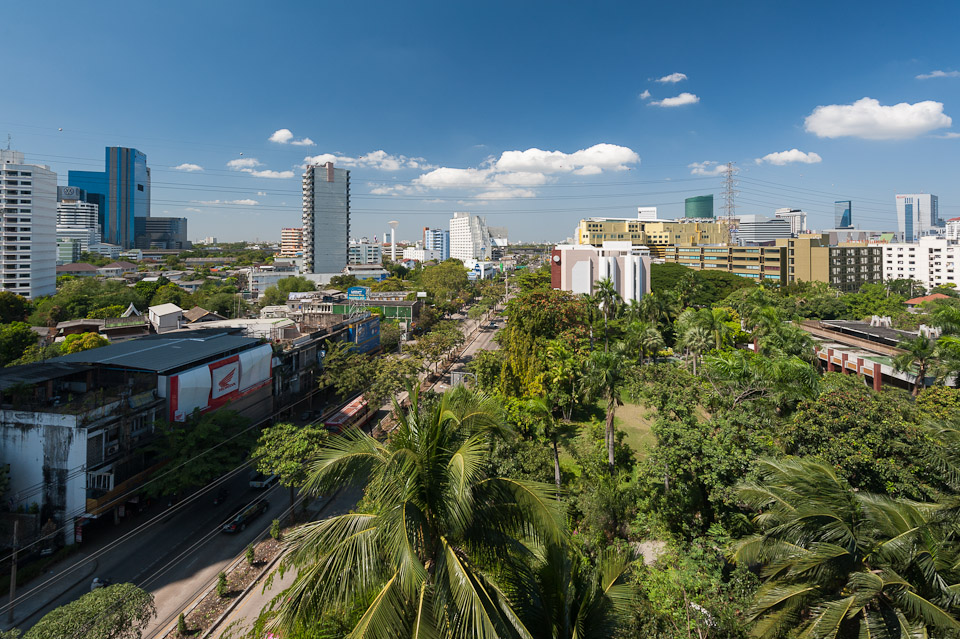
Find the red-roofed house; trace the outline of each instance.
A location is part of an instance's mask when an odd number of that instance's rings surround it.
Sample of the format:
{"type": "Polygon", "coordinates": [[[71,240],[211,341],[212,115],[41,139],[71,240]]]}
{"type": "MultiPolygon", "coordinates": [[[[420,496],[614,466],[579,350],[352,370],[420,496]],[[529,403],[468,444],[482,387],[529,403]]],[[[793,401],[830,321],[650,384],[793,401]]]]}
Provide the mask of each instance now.
{"type": "Polygon", "coordinates": [[[909,299],[905,303],[909,309],[913,309],[925,302],[943,299],[950,299],[950,296],[940,293],[935,293],[930,295],[909,299]]]}
{"type": "Polygon", "coordinates": [[[56,275],[68,275],[90,277],[96,276],[98,273],[98,268],[90,264],[80,262],[82,263],[73,263],[61,265],[56,267],[56,275]]]}

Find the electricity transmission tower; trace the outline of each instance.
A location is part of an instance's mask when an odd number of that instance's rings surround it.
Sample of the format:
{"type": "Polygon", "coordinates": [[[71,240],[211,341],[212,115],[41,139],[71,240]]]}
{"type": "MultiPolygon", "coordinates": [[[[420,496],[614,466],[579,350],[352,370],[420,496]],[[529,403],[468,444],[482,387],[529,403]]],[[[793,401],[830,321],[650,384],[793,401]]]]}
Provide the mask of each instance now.
{"type": "Polygon", "coordinates": [[[733,162],[728,162],[723,173],[724,177],[723,184],[723,204],[724,216],[727,222],[727,242],[732,244],[732,226],[735,215],[736,207],[736,196],[740,193],[736,189],[738,182],[734,179],[739,170],[733,162]]]}

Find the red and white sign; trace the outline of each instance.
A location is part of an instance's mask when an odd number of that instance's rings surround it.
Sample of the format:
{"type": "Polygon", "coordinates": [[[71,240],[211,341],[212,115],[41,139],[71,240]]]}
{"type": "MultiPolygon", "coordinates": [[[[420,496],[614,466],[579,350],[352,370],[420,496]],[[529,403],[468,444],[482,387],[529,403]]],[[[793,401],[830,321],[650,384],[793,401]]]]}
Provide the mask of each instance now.
{"type": "Polygon", "coordinates": [[[240,382],[240,375],[239,358],[235,356],[210,365],[211,373],[211,395],[212,399],[219,399],[219,398],[239,390],[240,382]]]}

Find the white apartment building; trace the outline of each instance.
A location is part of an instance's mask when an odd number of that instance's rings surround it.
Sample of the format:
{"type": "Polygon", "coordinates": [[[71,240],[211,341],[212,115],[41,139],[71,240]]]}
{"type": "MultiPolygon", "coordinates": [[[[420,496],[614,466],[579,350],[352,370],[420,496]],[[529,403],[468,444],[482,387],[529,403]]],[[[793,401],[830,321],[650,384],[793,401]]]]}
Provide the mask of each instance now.
{"type": "Polygon", "coordinates": [[[282,279],[299,275],[297,268],[287,267],[263,266],[261,267],[251,267],[240,269],[239,272],[247,277],[247,285],[246,290],[249,294],[251,299],[259,299],[270,286],[274,286],[282,279]]]}
{"type": "Polygon", "coordinates": [[[639,206],[638,209],[638,215],[637,219],[644,221],[658,221],[658,211],[657,207],[647,207],[639,206]]]}
{"type": "Polygon", "coordinates": [[[382,264],[382,248],[380,244],[376,243],[371,243],[365,240],[351,240],[348,251],[348,264],[382,264]]]}
{"type": "Polygon", "coordinates": [[[946,222],[945,229],[945,237],[950,240],[960,240],[960,217],[952,218],[946,222]]]}
{"type": "Polygon", "coordinates": [[[904,242],[911,242],[922,236],[934,233],[943,225],[939,217],[938,197],[932,194],[896,194],[896,205],[899,235],[900,240],[904,242]]]}
{"type": "Polygon", "coordinates": [[[951,283],[960,284],[960,271],[957,267],[960,260],[960,242],[936,236],[924,236],[914,243],[892,243],[883,246],[883,277],[884,281],[896,279],[913,279],[921,283],[928,291],[936,286],[951,283]]]}
{"type": "Polygon", "coordinates": [[[404,249],[402,256],[404,260],[416,260],[414,261],[422,262],[434,260],[439,262],[444,260],[443,254],[440,250],[419,248],[420,247],[408,247],[404,249]]]}
{"type": "Polygon", "coordinates": [[[551,253],[551,284],[553,288],[579,294],[594,294],[597,281],[609,277],[623,301],[639,300],[650,291],[650,269],[652,261],[649,251],[646,247],[633,246],[631,241],[613,241],[607,240],[599,247],[587,245],[557,245],[551,253]]]}
{"type": "Polygon", "coordinates": [[[483,260],[489,258],[492,254],[492,245],[489,231],[483,218],[464,212],[455,212],[453,217],[450,221],[450,257],[463,261],[475,259],[483,260]]]}
{"type": "MultiPolygon", "coordinates": [[[[437,252],[438,256],[434,258],[426,258],[429,259],[437,259],[442,262],[450,257],[450,232],[446,229],[434,229],[424,228],[423,237],[423,248],[437,252]]],[[[413,260],[418,258],[409,258],[413,260]]]]}
{"type": "Polygon", "coordinates": [[[0,235],[0,285],[6,290],[31,299],[56,293],[56,265],[58,249],[55,231],[57,215],[57,175],[46,166],[25,164],[23,154],[17,151],[0,150],[0,235]]]}

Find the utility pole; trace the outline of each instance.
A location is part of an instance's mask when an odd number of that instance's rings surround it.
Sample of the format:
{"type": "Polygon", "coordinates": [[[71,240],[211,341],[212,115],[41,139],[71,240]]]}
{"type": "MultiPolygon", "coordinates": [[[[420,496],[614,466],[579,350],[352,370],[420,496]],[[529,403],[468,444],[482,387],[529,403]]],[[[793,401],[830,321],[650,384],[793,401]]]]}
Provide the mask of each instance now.
{"type": "Polygon", "coordinates": [[[727,221],[727,240],[728,244],[732,244],[732,224],[736,209],[735,199],[739,193],[736,189],[738,183],[735,179],[738,170],[733,162],[728,162],[724,170],[723,191],[723,203],[724,215],[727,221]]]}
{"type": "Polygon", "coordinates": [[[18,542],[18,536],[19,518],[14,520],[13,539],[13,548],[9,595],[8,623],[13,625],[14,619],[14,606],[16,583],[17,564],[18,542]]]}

